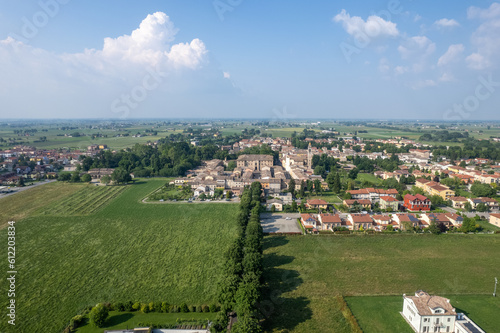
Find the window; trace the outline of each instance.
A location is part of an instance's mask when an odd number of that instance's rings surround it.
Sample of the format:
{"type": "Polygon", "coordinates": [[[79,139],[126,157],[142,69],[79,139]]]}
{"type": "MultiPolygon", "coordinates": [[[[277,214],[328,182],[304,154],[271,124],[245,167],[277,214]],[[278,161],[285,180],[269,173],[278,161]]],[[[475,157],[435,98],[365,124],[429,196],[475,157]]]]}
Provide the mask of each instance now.
{"type": "Polygon", "coordinates": [[[436,324],[439,324],[439,318],[436,318],[436,324]]]}
{"type": "Polygon", "coordinates": [[[423,327],[423,331],[424,333],[428,332],[427,329],[429,328],[426,326],[423,327]]]}
{"type": "Polygon", "coordinates": [[[447,318],[449,319],[446,321],[450,322],[451,320],[451,318],[447,318]]]}
{"type": "Polygon", "coordinates": [[[446,331],[446,332],[450,332],[450,326],[447,326],[446,331]]]}

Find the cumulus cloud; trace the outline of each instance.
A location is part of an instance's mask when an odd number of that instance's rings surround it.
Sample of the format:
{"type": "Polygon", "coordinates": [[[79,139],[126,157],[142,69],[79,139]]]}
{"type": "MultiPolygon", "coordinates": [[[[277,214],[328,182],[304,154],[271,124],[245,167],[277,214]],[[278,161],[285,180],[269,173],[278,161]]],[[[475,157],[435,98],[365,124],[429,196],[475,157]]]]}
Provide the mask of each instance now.
{"type": "Polygon", "coordinates": [[[430,39],[425,36],[416,36],[409,38],[402,43],[398,48],[399,53],[403,59],[408,59],[416,57],[420,58],[429,56],[435,52],[436,46],[430,39]]]}
{"type": "Polygon", "coordinates": [[[464,51],[464,46],[461,44],[453,44],[455,45],[450,45],[446,53],[441,56],[438,61],[438,66],[443,66],[458,60],[458,58],[464,51]]]}
{"type": "Polygon", "coordinates": [[[208,62],[207,57],[208,52],[203,42],[197,38],[189,42],[173,43],[178,30],[165,13],[158,12],[147,16],[131,34],[113,38],[105,38],[102,49],[86,49],[80,53],[57,54],[25,44],[10,37],[0,41],[0,61],[4,64],[0,70],[0,97],[5,101],[6,109],[36,110],[40,108],[48,110],[78,110],[88,113],[92,109],[101,108],[99,115],[104,111],[109,111],[110,99],[130,91],[132,87],[145,85],[151,86],[157,81],[162,83],[162,89],[167,90],[174,86],[179,86],[182,80],[196,80],[189,76],[189,72],[201,69],[208,62]],[[27,94],[30,99],[23,99],[27,94]]]}
{"type": "Polygon", "coordinates": [[[452,19],[443,18],[434,22],[434,25],[441,28],[452,28],[460,26],[460,25],[456,20],[452,19]]]}
{"type": "Polygon", "coordinates": [[[469,19],[476,19],[480,21],[480,25],[472,35],[471,40],[472,44],[476,47],[476,50],[466,58],[468,67],[475,70],[483,70],[498,66],[498,59],[500,59],[500,3],[493,3],[489,8],[483,9],[476,7],[470,7],[467,13],[469,19]]]}
{"type": "Polygon", "coordinates": [[[375,15],[369,16],[366,21],[358,16],[351,16],[344,9],[332,19],[337,23],[341,23],[345,31],[350,35],[356,38],[367,36],[372,38],[379,37],[395,37],[399,35],[399,32],[396,24],[390,21],[387,21],[380,17],[375,15]]]}
{"type": "Polygon", "coordinates": [[[226,79],[230,79],[231,77],[230,73],[228,72],[223,72],[223,77],[226,79]]]}

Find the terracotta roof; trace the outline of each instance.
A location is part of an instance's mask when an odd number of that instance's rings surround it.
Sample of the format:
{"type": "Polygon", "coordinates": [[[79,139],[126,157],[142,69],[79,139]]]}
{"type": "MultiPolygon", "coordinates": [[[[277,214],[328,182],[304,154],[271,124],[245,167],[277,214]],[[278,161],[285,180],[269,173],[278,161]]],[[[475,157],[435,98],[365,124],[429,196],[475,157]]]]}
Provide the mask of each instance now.
{"type": "Polygon", "coordinates": [[[390,221],[392,219],[388,216],[384,215],[374,215],[372,216],[374,220],[386,221],[390,221]]]}
{"type": "Polygon", "coordinates": [[[326,201],[318,199],[314,199],[312,200],[308,200],[307,203],[309,205],[327,205],[328,203],[326,201]]]}
{"type": "Polygon", "coordinates": [[[404,296],[407,298],[411,299],[417,308],[418,312],[421,316],[444,315],[456,315],[455,309],[451,305],[448,299],[438,296],[431,296],[425,292],[419,291],[416,296],[404,296]],[[437,314],[433,313],[433,311],[439,308],[443,309],[446,312],[437,314]]]}
{"type": "Polygon", "coordinates": [[[373,223],[373,221],[370,215],[366,214],[350,214],[354,223],[373,223]]]}
{"type": "Polygon", "coordinates": [[[321,214],[321,219],[323,223],[342,223],[342,221],[339,215],[337,214],[333,215],[327,214],[321,214]]]}
{"type": "Polygon", "coordinates": [[[407,198],[411,201],[413,201],[417,199],[421,201],[425,201],[429,199],[428,198],[420,194],[416,194],[415,196],[408,194],[406,194],[405,197],[406,200],[407,198]]]}
{"type": "Polygon", "coordinates": [[[450,200],[453,201],[459,202],[463,202],[467,201],[467,198],[460,196],[454,196],[456,197],[451,197],[450,200]]]}
{"type": "Polygon", "coordinates": [[[500,214],[492,213],[491,213],[488,215],[495,217],[496,218],[500,218],[500,214]]]}
{"type": "Polygon", "coordinates": [[[393,197],[387,196],[383,196],[379,198],[381,199],[379,200],[383,200],[387,202],[397,202],[398,200],[393,197]]]}

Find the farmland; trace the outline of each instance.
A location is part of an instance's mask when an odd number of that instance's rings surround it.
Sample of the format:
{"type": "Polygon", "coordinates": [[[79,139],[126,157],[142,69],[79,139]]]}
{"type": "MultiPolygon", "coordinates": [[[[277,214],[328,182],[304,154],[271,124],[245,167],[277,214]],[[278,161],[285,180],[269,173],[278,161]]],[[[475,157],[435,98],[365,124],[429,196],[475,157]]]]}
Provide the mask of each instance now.
{"type": "MultiPolygon", "coordinates": [[[[59,201],[51,200],[22,215],[23,203],[31,191],[20,193],[6,199],[15,208],[9,209],[9,216],[20,217],[16,224],[16,267],[19,273],[16,280],[18,291],[16,295],[17,313],[16,332],[56,332],[63,329],[71,317],[86,306],[101,302],[132,301],[137,302],[167,301],[173,304],[206,304],[215,301],[218,278],[224,251],[237,234],[235,219],[238,206],[221,204],[200,204],[191,206],[170,204],[160,205],[146,205],[140,201],[157,188],[165,184],[166,180],[157,179],[126,186],[103,206],[86,215],[84,210],[74,208],[74,215],[67,215],[61,207],[50,216],[48,207],[56,208],[63,202],[85,201],[88,195],[99,196],[88,191],[105,191],[100,188],[81,185],[58,184],[41,186],[37,194],[40,198],[52,194],[55,188],[62,192],[69,188],[66,199],[62,199],[65,195],[59,196],[59,201]]],[[[0,332],[10,332],[3,320],[0,324],[0,332]]],[[[7,287],[4,278],[0,283],[0,288],[5,291],[7,287]]],[[[6,251],[2,252],[0,260],[6,261],[6,251]]],[[[2,298],[2,307],[6,306],[7,298],[2,298]]],[[[0,236],[6,240],[6,228],[0,236]]]]}
{"type": "MultiPolygon", "coordinates": [[[[265,324],[267,332],[278,332],[284,328],[292,332],[351,332],[351,327],[340,311],[336,296],[341,295],[347,296],[396,295],[409,294],[421,288],[432,294],[449,295],[487,295],[492,292],[493,278],[500,275],[497,258],[491,253],[497,253],[500,249],[500,237],[493,235],[402,235],[346,236],[267,236],[264,242],[264,275],[267,285],[264,295],[271,295],[263,302],[264,312],[270,315],[265,324]]],[[[500,317],[492,315],[484,314],[485,318],[478,317],[478,324],[500,325],[500,317]]],[[[473,309],[466,309],[472,313],[473,309]]]]}

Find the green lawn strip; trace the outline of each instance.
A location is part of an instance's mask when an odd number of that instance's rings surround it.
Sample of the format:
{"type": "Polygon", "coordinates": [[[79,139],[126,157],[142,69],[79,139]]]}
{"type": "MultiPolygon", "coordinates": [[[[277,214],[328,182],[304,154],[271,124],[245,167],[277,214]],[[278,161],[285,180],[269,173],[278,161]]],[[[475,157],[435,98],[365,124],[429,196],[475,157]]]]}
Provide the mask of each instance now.
{"type": "Polygon", "coordinates": [[[101,333],[105,330],[109,330],[132,329],[138,327],[140,323],[149,323],[161,325],[162,324],[175,324],[181,321],[205,321],[206,323],[215,319],[215,313],[153,313],[131,312],[121,312],[111,311],[103,328],[96,328],[89,324],[87,318],[85,324],[76,330],[77,333],[101,333]]]}
{"type": "MultiPolygon", "coordinates": [[[[16,267],[18,271],[16,296],[18,320],[15,327],[21,332],[53,332],[62,331],[68,321],[84,307],[102,302],[137,302],[166,301],[172,304],[208,304],[215,301],[217,293],[217,283],[223,262],[223,254],[236,236],[236,216],[238,207],[234,205],[218,204],[178,205],[174,204],[156,205],[142,205],[139,200],[163,184],[164,180],[152,180],[128,186],[117,198],[91,216],[53,216],[39,215],[29,217],[16,223],[16,267]]],[[[0,332],[10,332],[4,320],[0,325],[0,332]]],[[[7,290],[7,282],[4,278],[0,283],[0,288],[7,290]]],[[[7,261],[7,251],[0,254],[0,260],[7,261]]],[[[6,239],[6,229],[1,231],[0,237],[6,239]]],[[[0,302],[0,306],[6,306],[7,298],[0,302]]]]}

